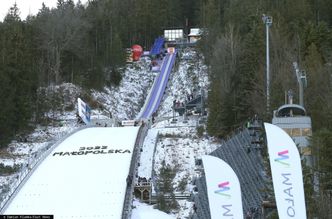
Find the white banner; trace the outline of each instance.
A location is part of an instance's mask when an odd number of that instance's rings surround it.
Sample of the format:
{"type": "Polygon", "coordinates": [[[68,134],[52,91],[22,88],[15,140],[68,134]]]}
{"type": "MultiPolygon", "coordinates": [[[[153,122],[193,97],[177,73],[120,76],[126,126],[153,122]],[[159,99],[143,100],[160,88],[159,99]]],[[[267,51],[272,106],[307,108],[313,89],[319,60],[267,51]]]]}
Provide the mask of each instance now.
{"type": "Polygon", "coordinates": [[[241,195],[241,191],[239,181],[236,175],[231,167],[225,162],[223,160],[213,156],[206,155],[202,157],[203,164],[204,168],[207,187],[208,197],[211,216],[211,219],[230,219],[234,218],[239,219],[243,219],[243,212],[241,195]]]}
{"type": "Polygon", "coordinates": [[[280,219],[290,218],[301,219],[306,219],[306,211],[304,195],[302,172],[300,156],[297,148],[294,142],[288,134],[280,128],[274,125],[268,123],[264,123],[266,132],[269,156],[274,190],[278,213],[280,219]]]}
{"type": "Polygon", "coordinates": [[[91,111],[89,106],[83,101],[79,98],[78,99],[78,113],[82,120],[87,124],[90,122],[90,117],[91,111]]]}

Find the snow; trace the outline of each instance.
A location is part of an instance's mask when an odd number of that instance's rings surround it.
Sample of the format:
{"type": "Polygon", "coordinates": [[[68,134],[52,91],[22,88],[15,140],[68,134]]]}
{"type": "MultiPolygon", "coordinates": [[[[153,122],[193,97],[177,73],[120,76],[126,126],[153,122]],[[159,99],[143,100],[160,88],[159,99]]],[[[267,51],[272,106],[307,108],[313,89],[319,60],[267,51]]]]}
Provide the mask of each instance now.
{"type": "MultiPolygon", "coordinates": [[[[186,118],[181,117],[176,114],[177,123],[171,123],[173,99],[184,102],[189,94],[198,94],[202,88],[207,94],[209,82],[207,72],[207,68],[203,63],[203,58],[193,49],[186,49],[179,52],[178,67],[174,67],[169,80],[164,97],[157,112],[156,122],[149,130],[143,145],[143,152],[140,156],[140,165],[138,169],[138,176],[152,178],[152,169],[158,175],[163,160],[173,167],[177,166],[177,173],[173,182],[175,192],[179,192],[178,185],[183,178],[188,182],[184,192],[191,192],[193,178],[198,174],[195,160],[217,148],[218,144],[204,134],[203,138],[199,138],[196,131],[200,117],[196,116],[190,116],[186,118]]],[[[134,119],[139,113],[157,74],[149,71],[150,59],[144,56],[140,61],[130,64],[124,69],[123,78],[118,88],[110,87],[105,87],[103,91],[92,91],[92,99],[103,107],[97,108],[92,108],[91,116],[93,120],[109,121],[114,125],[122,120],[134,119]]],[[[76,110],[66,112],[51,111],[48,116],[56,121],[46,126],[38,126],[33,133],[27,136],[27,143],[23,140],[14,141],[8,146],[8,151],[0,155],[0,162],[10,166],[17,164],[24,166],[40,155],[57,140],[81,126],[76,120],[76,110]]],[[[164,216],[170,218],[188,218],[193,210],[193,203],[189,200],[178,200],[179,209],[172,211],[172,215],[168,216],[155,210],[150,206],[134,201],[133,218],[148,218],[148,212],[157,212],[158,216],[150,216],[156,218],[164,216]]],[[[65,84],[55,89],[66,91],[63,97],[71,104],[76,104],[76,100],[80,93],[80,89],[71,84],[65,84]]],[[[19,172],[6,176],[0,176],[0,180],[2,196],[0,200],[8,193],[7,189],[8,185],[14,184],[19,172]]],[[[92,170],[86,163],[78,160],[82,166],[88,169],[94,177],[99,177],[103,169],[103,164],[92,170]]],[[[92,178],[87,181],[95,186],[83,184],[87,187],[77,186],[83,191],[88,188],[98,189],[102,182],[92,178]]],[[[74,181],[78,179],[82,180],[81,176],[74,174],[77,178],[68,177],[74,181]]],[[[83,193],[78,195],[78,200],[82,199],[83,193]]],[[[80,165],[75,165],[77,169],[81,170],[80,165]]],[[[98,128],[103,131],[109,128],[98,128]]],[[[48,172],[47,176],[53,175],[48,172]]],[[[107,197],[105,193],[102,197],[107,197]]]]}
{"type": "Polygon", "coordinates": [[[139,201],[134,201],[134,206],[136,206],[137,207],[133,209],[132,214],[132,219],[173,219],[175,218],[163,212],[156,209],[153,209],[153,206],[138,202],[139,201]]]}
{"type": "MultiPolygon", "coordinates": [[[[133,118],[139,111],[144,102],[148,89],[152,84],[156,74],[148,71],[150,62],[149,58],[143,57],[140,61],[128,65],[123,74],[123,79],[118,88],[110,87],[105,87],[104,92],[92,91],[92,99],[103,107],[99,108],[92,108],[91,119],[93,123],[101,120],[109,125],[114,125],[123,119],[133,118]],[[113,118],[110,120],[110,112],[113,118]]],[[[39,157],[52,145],[67,134],[82,126],[82,124],[77,124],[76,109],[69,111],[62,111],[52,110],[45,115],[53,122],[43,125],[38,125],[32,133],[20,139],[14,140],[8,145],[8,149],[0,152],[0,162],[7,166],[13,166],[17,163],[23,167],[32,162],[39,157]]],[[[64,84],[38,89],[42,94],[46,95],[47,99],[53,96],[59,97],[64,102],[56,108],[64,110],[72,108],[71,106],[76,106],[77,97],[82,97],[82,89],[70,83],[62,83],[64,84]]],[[[22,167],[19,172],[9,175],[4,175],[0,173],[0,203],[9,194],[10,186],[15,187],[17,180],[22,173],[23,169],[22,167]]]]}
{"type": "MultiPolygon", "coordinates": [[[[198,116],[191,116],[185,119],[176,115],[177,123],[171,123],[173,113],[172,108],[174,99],[184,103],[188,94],[194,94],[198,92],[202,89],[206,92],[208,87],[208,80],[207,69],[202,60],[194,50],[189,49],[182,52],[180,59],[179,68],[173,72],[167,87],[166,95],[158,111],[159,122],[155,123],[149,131],[143,145],[143,153],[141,154],[140,165],[138,169],[138,175],[142,177],[153,178],[152,173],[152,168],[158,176],[163,161],[178,171],[173,181],[175,192],[181,192],[178,187],[181,180],[187,180],[186,192],[191,192],[193,187],[192,182],[194,178],[198,173],[197,168],[194,161],[201,158],[201,156],[209,153],[216,149],[219,145],[209,138],[205,137],[199,138],[196,131],[200,117],[198,116]]],[[[189,218],[193,210],[193,203],[188,200],[178,200],[179,209],[171,214],[176,218],[189,218]]],[[[136,208],[145,210],[141,205],[135,206],[136,208]]]]}
{"type": "Polygon", "coordinates": [[[123,78],[118,88],[112,88],[105,87],[103,92],[95,91],[92,93],[93,97],[99,102],[103,104],[103,106],[107,111],[112,113],[112,115],[117,121],[134,119],[140,111],[144,103],[146,97],[156,75],[155,73],[149,71],[149,66],[151,62],[148,57],[142,57],[140,61],[129,64],[124,73],[123,78]]]}
{"type": "Polygon", "coordinates": [[[126,181],[129,171],[132,153],[135,143],[138,130],[138,127],[109,128],[98,127],[84,129],[70,136],[50,153],[34,172],[20,190],[5,211],[4,214],[53,214],[58,218],[72,218],[83,217],[92,218],[97,216],[99,218],[120,218],[122,213],[123,204],[126,190],[126,181]],[[117,168],[121,166],[121,171],[117,168]]]}
{"type": "Polygon", "coordinates": [[[143,149],[143,152],[141,153],[140,160],[141,165],[138,168],[138,172],[140,177],[144,177],[147,179],[151,178],[153,161],[154,153],[155,146],[157,142],[156,143],[158,132],[158,130],[156,129],[150,129],[148,132],[147,136],[145,138],[142,149],[143,149]]]}

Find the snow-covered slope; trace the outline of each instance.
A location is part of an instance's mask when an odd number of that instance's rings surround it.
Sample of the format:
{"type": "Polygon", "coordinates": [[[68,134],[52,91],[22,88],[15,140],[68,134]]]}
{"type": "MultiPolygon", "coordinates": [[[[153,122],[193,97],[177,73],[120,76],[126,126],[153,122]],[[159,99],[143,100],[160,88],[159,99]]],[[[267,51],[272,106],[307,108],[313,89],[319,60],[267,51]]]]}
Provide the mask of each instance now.
{"type": "MultiPolygon", "coordinates": [[[[60,99],[62,103],[55,109],[46,114],[50,122],[45,125],[38,125],[34,131],[30,135],[21,137],[9,144],[7,150],[0,151],[0,164],[12,169],[16,168],[18,171],[11,174],[3,173],[0,169],[0,203],[9,195],[16,185],[18,181],[22,179],[26,166],[29,166],[49,148],[53,144],[67,134],[73,131],[82,125],[77,122],[76,113],[76,109],[69,111],[62,111],[65,109],[76,108],[71,106],[75,106],[77,97],[83,97],[81,88],[69,83],[56,86],[39,89],[49,98],[53,95],[60,99]]],[[[92,91],[92,97],[108,111],[92,108],[91,116],[93,120],[98,119],[109,119],[109,112],[117,120],[133,118],[140,110],[149,87],[152,84],[155,74],[148,71],[148,67],[150,62],[149,58],[142,58],[139,62],[133,63],[128,65],[123,74],[123,80],[118,88],[113,88],[105,87],[104,92],[92,91]]]]}
{"type": "MultiPolygon", "coordinates": [[[[196,172],[195,159],[199,159],[201,155],[208,154],[218,147],[217,143],[213,142],[213,140],[206,137],[200,138],[197,135],[197,129],[199,116],[191,116],[184,121],[184,118],[177,116],[177,123],[172,123],[170,118],[173,114],[172,107],[174,99],[184,103],[188,95],[199,91],[202,87],[203,91],[207,91],[208,81],[207,69],[198,53],[192,49],[186,49],[180,53],[180,58],[178,61],[178,67],[173,70],[163,101],[158,111],[158,116],[166,119],[153,125],[149,131],[144,143],[138,173],[140,177],[152,178],[155,186],[160,178],[158,176],[164,160],[166,165],[176,169],[176,175],[173,182],[175,192],[191,192],[193,179],[197,174],[196,172]],[[185,191],[180,191],[179,185],[182,181],[186,182],[185,191]],[[151,174],[153,169],[156,175],[151,174]]],[[[172,211],[172,215],[176,218],[188,218],[193,210],[193,203],[188,200],[178,200],[179,208],[172,211]]],[[[141,205],[136,205],[137,210],[141,208],[141,205]]]]}
{"type": "MultiPolygon", "coordinates": [[[[179,191],[179,185],[181,181],[187,182],[186,191],[191,191],[192,185],[192,180],[195,175],[195,159],[214,150],[218,145],[207,137],[199,138],[196,130],[198,123],[198,116],[193,116],[189,117],[187,122],[184,122],[182,117],[177,117],[177,122],[172,124],[168,118],[173,115],[172,109],[173,101],[178,100],[183,103],[188,95],[197,93],[201,89],[207,91],[208,84],[207,67],[203,64],[203,60],[194,49],[186,49],[179,52],[180,58],[172,73],[163,99],[157,114],[161,122],[155,123],[149,131],[144,143],[138,174],[143,177],[150,178],[153,169],[157,176],[153,176],[157,183],[159,171],[163,160],[174,168],[176,166],[177,172],[173,182],[175,191],[179,191]]],[[[144,57],[141,61],[128,65],[124,73],[120,86],[117,88],[105,88],[103,92],[97,91],[92,91],[92,96],[96,100],[118,121],[125,119],[133,119],[139,112],[144,103],[146,97],[156,75],[149,71],[150,60],[144,57]]],[[[80,126],[77,122],[75,116],[76,110],[64,113],[56,112],[52,112],[49,116],[54,116],[58,122],[47,126],[39,126],[31,135],[27,137],[28,142],[22,141],[10,143],[9,150],[2,154],[0,161],[8,165],[20,164],[24,166],[56,140],[80,126]]],[[[172,215],[177,218],[187,218],[192,210],[193,203],[186,200],[178,201],[180,208],[173,211],[172,215]]],[[[0,176],[0,182],[3,194],[7,193],[9,188],[4,185],[12,184],[20,173],[18,173],[7,176],[0,176]]],[[[93,109],[92,113],[92,117],[96,119],[100,118],[107,119],[110,115],[102,116],[103,112],[98,109],[93,109]]],[[[141,215],[139,211],[146,211],[145,207],[135,201],[136,208],[133,215],[141,215]]],[[[76,101],[75,97],[72,101],[76,101]]]]}
{"type": "Polygon", "coordinates": [[[107,128],[101,127],[83,129],[68,138],[52,151],[38,167],[29,178],[8,206],[4,213],[9,214],[52,214],[57,218],[91,218],[95,217],[102,218],[121,218],[124,199],[126,191],[126,179],[129,173],[129,168],[138,130],[138,127],[107,128]],[[117,169],[121,166],[121,170],[117,169]]]}
{"type": "Polygon", "coordinates": [[[115,88],[111,88],[105,87],[103,92],[94,91],[93,94],[94,98],[106,108],[118,121],[130,119],[133,119],[137,116],[143,105],[146,97],[156,75],[156,73],[149,71],[149,66],[151,61],[146,57],[142,57],[140,61],[129,64],[126,69],[119,87],[115,88]]]}
{"type": "Polygon", "coordinates": [[[134,201],[134,205],[137,206],[133,209],[132,214],[132,219],[173,219],[175,218],[161,211],[154,209],[153,206],[138,202],[139,201],[134,201]]]}

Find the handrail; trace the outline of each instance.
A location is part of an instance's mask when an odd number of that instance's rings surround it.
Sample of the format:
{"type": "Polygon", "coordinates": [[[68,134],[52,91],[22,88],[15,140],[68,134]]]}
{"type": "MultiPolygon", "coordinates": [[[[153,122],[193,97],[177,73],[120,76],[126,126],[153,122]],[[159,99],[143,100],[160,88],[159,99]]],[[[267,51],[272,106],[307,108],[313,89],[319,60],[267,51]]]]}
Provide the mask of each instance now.
{"type": "Polygon", "coordinates": [[[131,207],[134,185],[133,180],[136,175],[138,166],[138,163],[140,155],[140,149],[141,149],[144,142],[144,140],[147,134],[148,127],[149,126],[145,125],[140,126],[140,127],[137,135],[135,144],[132,157],[131,160],[129,172],[129,177],[130,175],[132,179],[129,186],[127,183],[126,193],[123,205],[122,215],[121,219],[129,219],[131,216],[131,212],[132,208],[131,207]]]}
{"type": "Polygon", "coordinates": [[[154,146],[153,156],[152,161],[152,170],[151,174],[152,184],[155,189],[156,192],[158,188],[156,182],[156,173],[154,169],[155,163],[155,158],[156,148],[160,137],[159,130],[156,137],[156,140],[154,146]]]}

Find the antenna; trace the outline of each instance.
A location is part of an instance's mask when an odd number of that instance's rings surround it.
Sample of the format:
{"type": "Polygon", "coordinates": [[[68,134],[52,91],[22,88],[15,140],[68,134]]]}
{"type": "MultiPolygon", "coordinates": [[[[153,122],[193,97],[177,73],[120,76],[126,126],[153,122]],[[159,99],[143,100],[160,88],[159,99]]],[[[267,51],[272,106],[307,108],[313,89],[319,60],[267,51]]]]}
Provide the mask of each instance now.
{"type": "Polygon", "coordinates": [[[299,70],[298,64],[297,62],[293,62],[293,66],[295,70],[295,72],[299,86],[299,104],[303,107],[304,107],[304,103],[303,99],[304,93],[304,87],[307,87],[307,81],[306,74],[305,70],[299,70]]]}

